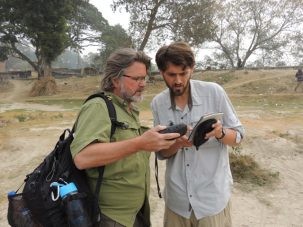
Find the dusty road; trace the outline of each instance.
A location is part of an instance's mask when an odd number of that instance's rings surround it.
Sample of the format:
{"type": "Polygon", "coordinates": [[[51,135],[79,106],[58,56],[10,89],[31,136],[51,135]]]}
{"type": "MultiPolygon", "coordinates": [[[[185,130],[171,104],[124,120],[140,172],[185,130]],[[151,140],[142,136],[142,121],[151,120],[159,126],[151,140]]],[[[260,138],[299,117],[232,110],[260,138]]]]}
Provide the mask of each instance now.
{"type": "MultiPolygon", "coordinates": [[[[234,227],[303,227],[303,126],[303,111],[293,115],[292,111],[268,113],[261,110],[237,110],[239,116],[247,131],[247,136],[241,152],[253,155],[258,163],[263,167],[279,173],[280,180],[273,188],[261,187],[253,187],[243,190],[241,186],[235,183],[232,200],[232,214],[234,227]]],[[[8,226],[6,218],[7,206],[6,192],[19,187],[25,175],[33,169],[51,149],[55,143],[57,138],[63,129],[72,125],[73,117],[55,119],[51,125],[46,121],[37,122],[34,126],[30,121],[21,122],[11,120],[6,121],[9,112],[18,109],[30,111],[40,110],[45,112],[54,111],[65,111],[60,107],[49,106],[38,104],[25,103],[23,98],[27,89],[23,82],[18,81],[13,84],[15,89],[7,93],[0,93],[0,178],[0,226],[8,226]]],[[[152,179],[151,200],[152,212],[152,222],[154,227],[161,227],[164,207],[163,199],[158,199],[153,172],[154,155],[151,159],[152,179]]],[[[160,162],[160,182],[162,189],[164,185],[163,176],[165,169],[165,162],[160,162]]],[[[150,122],[151,116],[150,112],[143,112],[141,118],[146,122],[150,122]]]]}

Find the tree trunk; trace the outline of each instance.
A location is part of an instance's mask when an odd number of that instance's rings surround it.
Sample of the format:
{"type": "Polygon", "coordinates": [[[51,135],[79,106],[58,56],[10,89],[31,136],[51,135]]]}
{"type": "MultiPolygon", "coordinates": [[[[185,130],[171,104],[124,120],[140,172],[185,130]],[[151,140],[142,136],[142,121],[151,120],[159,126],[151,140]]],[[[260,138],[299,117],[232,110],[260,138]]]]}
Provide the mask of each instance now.
{"type": "Polygon", "coordinates": [[[39,58],[38,63],[38,79],[35,83],[31,90],[30,95],[32,96],[51,95],[56,94],[57,92],[57,88],[56,81],[52,76],[51,64],[46,61],[42,58],[39,58]]]}
{"type": "Polygon", "coordinates": [[[238,58],[237,63],[237,67],[238,69],[242,69],[243,67],[243,63],[241,59],[242,58],[238,58]]]}
{"type": "Polygon", "coordinates": [[[11,45],[14,52],[18,54],[16,55],[18,55],[20,59],[24,60],[30,64],[33,68],[34,70],[38,71],[38,65],[34,62],[28,57],[24,54],[16,47],[16,43],[14,42],[12,42],[11,45]]]}
{"type": "Polygon", "coordinates": [[[44,73],[43,77],[44,75],[44,77],[51,76],[52,76],[52,69],[50,64],[45,64],[44,67],[43,71],[44,73]]]}
{"type": "Polygon", "coordinates": [[[38,63],[38,80],[39,80],[48,76],[52,76],[52,71],[51,64],[46,61],[46,59],[42,56],[43,57],[39,58],[38,63]]]}
{"type": "Polygon", "coordinates": [[[154,21],[156,20],[156,16],[158,12],[158,10],[161,5],[164,1],[159,1],[151,11],[150,19],[149,19],[146,30],[142,43],[140,45],[139,50],[143,51],[146,45],[153,30],[154,21]]]}

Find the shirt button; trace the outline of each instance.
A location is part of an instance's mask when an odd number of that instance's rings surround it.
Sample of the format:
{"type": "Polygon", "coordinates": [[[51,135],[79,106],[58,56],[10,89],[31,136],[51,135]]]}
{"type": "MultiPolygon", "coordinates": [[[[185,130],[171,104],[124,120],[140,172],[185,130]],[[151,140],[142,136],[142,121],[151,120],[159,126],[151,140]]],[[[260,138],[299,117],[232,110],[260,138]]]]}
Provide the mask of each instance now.
{"type": "Polygon", "coordinates": [[[192,197],[192,195],[189,196],[192,197]]]}
{"type": "Polygon", "coordinates": [[[189,164],[186,165],[189,166],[189,164]]]}
{"type": "Polygon", "coordinates": [[[183,117],[180,118],[183,119],[183,117]]]}

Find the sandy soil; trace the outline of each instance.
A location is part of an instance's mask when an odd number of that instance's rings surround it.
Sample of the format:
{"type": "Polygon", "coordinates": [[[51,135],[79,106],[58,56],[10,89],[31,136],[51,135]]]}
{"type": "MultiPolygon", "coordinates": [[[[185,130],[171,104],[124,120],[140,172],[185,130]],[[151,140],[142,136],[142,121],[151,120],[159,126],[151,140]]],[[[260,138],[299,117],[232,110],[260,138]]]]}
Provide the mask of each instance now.
{"type": "MultiPolygon", "coordinates": [[[[302,112],[296,116],[286,117],[287,112],[269,114],[261,110],[237,110],[239,116],[247,131],[247,136],[242,147],[242,153],[253,155],[261,166],[279,174],[280,181],[272,188],[266,187],[247,187],[243,190],[242,186],[235,183],[233,191],[232,204],[232,215],[234,227],[303,227],[303,129],[303,116],[302,112]]],[[[55,144],[57,138],[62,130],[72,124],[73,119],[64,119],[52,126],[42,123],[36,125],[22,124],[13,124],[7,127],[4,119],[0,118],[0,178],[0,226],[8,226],[6,218],[7,208],[6,193],[19,187],[27,173],[32,171],[32,167],[39,163],[55,144]]],[[[21,109],[50,111],[49,106],[24,103],[23,99],[26,89],[21,81],[14,81],[14,90],[8,93],[0,93],[0,114],[8,110],[21,109]]],[[[161,227],[164,207],[163,199],[158,198],[153,172],[154,168],[154,155],[151,159],[152,181],[151,195],[152,221],[154,227],[161,227]]],[[[160,162],[159,172],[160,176],[160,183],[162,190],[164,185],[163,176],[165,169],[165,162],[160,162]]],[[[141,118],[148,122],[151,117],[150,112],[143,112],[141,118]]]]}

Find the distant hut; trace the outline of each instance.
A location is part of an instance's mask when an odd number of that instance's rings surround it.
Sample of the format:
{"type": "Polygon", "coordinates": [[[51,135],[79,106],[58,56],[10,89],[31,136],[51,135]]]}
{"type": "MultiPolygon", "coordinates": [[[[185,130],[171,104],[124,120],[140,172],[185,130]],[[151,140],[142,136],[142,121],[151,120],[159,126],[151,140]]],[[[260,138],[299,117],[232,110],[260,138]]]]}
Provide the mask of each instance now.
{"type": "Polygon", "coordinates": [[[12,71],[4,72],[0,72],[0,77],[8,79],[26,79],[31,77],[31,70],[27,70],[25,71],[12,71]]]}
{"type": "Polygon", "coordinates": [[[83,76],[87,75],[91,76],[96,75],[98,74],[98,70],[96,68],[92,67],[84,67],[83,69],[82,67],[81,74],[83,76]]]}
{"type": "Polygon", "coordinates": [[[0,62],[0,72],[5,72],[6,70],[6,62],[4,61],[5,62],[0,62]]]}

